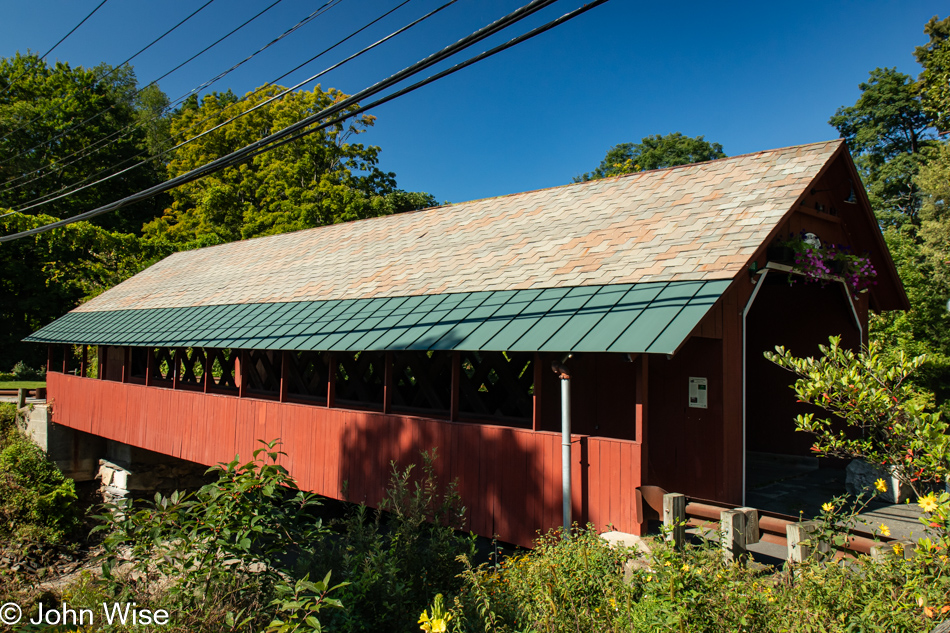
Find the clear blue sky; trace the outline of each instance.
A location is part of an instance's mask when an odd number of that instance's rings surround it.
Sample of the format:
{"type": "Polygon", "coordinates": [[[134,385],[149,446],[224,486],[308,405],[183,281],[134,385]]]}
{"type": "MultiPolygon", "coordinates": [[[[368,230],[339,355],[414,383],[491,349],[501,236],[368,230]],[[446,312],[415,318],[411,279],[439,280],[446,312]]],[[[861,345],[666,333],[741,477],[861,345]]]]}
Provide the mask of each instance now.
{"type": "MultiPolygon", "coordinates": [[[[917,76],[913,47],[924,43],[923,26],[932,15],[947,16],[950,5],[935,1],[793,2],[779,3],[643,2],[610,0],[607,4],[533,40],[376,110],[377,126],[360,140],[381,146],[381,168],[396,173],[400,188],[429,191],[440,200],[458,202],[563,184],[596,166],[611,145],[675,131],[721,143],[729,155],[835,138],[838,134],[826,122],[838,106],[853,104],[870,69],[887,66],[917,76]]],[[[198,0],[110,0],[49,57],[76,65],[121,62],[200,5],[198,0]]],[[[461,0],[426,24],[324,78],[322,84],[353,93],[523,4],[526,0],[461,0]]],[[[242,94],[278,76],[397,3],[393,0],[346,0],[211,87],[242,94]]],[[[246,56],[314,10],[324,1],[284,0],[263,17],[159,84],[173,100],[246,56]]],[[[133,61],[140,83],[148,83],[262,9],[273,0],[217,0],[188,23],[133,61]]],[[[96,6],[100,0],[38,0],[6,3],[0,23],[0,55],[45,51],[96,6]]],[[[442,3],[438,0],[413,0],[370,31],[281,82],[289,86],[442,3]]],[[[492,45],[581,5],[583,0],[564,0],[489,41],[492,45]]]]}

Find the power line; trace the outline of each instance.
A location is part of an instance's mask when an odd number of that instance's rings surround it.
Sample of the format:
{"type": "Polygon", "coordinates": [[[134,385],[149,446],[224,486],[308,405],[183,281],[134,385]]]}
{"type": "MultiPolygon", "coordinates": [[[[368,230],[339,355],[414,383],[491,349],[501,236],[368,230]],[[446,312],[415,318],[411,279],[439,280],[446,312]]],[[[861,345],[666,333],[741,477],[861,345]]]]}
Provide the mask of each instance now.
{"type": "MultiPolygon", "coordinates": [[[[157,43],[171,33],[211,4],[214,0],[207,0],[204,4],[190,14],[123,62],[116,66],[110,71],[101,76],[94,79],[94,84],[102,80],[113,75],[124,66],[157,43]]],[[[13,130],[5,136],[0,139],[5,140],[11,135],[18,131],[24,129],[43,116],[36,118],[13,130]]],[[[26,151],[32,151],[45,144],[60,138],[61,134],[26,151]]],[[[22,152],[12,158],[19,156],[26,152],[22,152]]],[[[8,88],[12,87],[12,81],[8,88]]],[[[8,159],[2,162],[5,162],[13,159],[8,159]]],[[[17,79],[23,75],[21,74],[17,79]]]]}
{"type": "MultiPolygon", "coordinates": [[[[89,181],[147,153],[143,151],[136,155],[104,169],[80,181],[17,206],[14,211],[24,211],[39,207],[63,198],[116,177],[162,157],[272,102],[336,69],[406,31],[443,10],[458,0],[449,1],[403,27],[323,70],[240,113],[156,155],[120,171],[93,182],[89,181]]],[[[304,62],[235,103],[227,105],[222,113],[227,111],[230,107],[246,101],[267,87],[323,55],[389,15],[412,0],[405,0],[403,2],[304,62]]],[[[181,136],[213,117],[208,115],[175,136],[181,136]]]]}
{"type": "MultiPolygon", "coordinates": [[[[40,58],[40,60],[44,60],[50,54],[64,41],[83,24],[105,4],[108,0],[103,0],[95,8],[45,53],[40,58]]],[[[3,93],[4,96],[9,91],[13,84],[26,73],[26,71],[16,77],[6,88],[3,93]]]]}
{"type": "MultiPolygon", "coordinates": [[[[178,70],[223,41],[258,18],[284,0],[275,0],[274,2],[243,23],[200,51],[154,80],[134,93],[133,97],[141,93],[149,87],[156,84],[161,80],[178,70]]],[[[46,176],[59,172],[73,162],[62,164],[48,172],[26,182],[18,185],[12,185],[16,182],[31,175],[36,174],[50,167],[49,165],[42,166],[32,171],[9,180],[4,183],[4,187],[2,191],[7,191],[19,188],[46,176]]],[[[61,135],[69,132],[77,127],[83,126],[111,110],[115,106],[111,106],[100,111],[91,117],[80,123],[71,126],[62,132],[61,135]]],[[[93,144],[97,145],[106,140],[130,128],[139,127],[160,118],[161,114],[146,121],[140,121],[130,125],[93,144]]],[[[88,147],[62,158],[61,160],[67,160],[80,153],[84,152],[80,158],[89,155],[91,148],[88,147]]],[[[36,149],[44,143],[42,143],[20,154],[25,153],[36,149]]],[[[42,115],[29,122],[27,126],[40,119],[42,115]]],[[[13,157],[0,162],[2,164],[11,160],[17,157],[13,157]]],[[[163,114],[168,108],[168,106],[162,110],[163,114]]],[[[50,142],[56,139],[50,139],[50,142]]],[[[105,147],[113,143],[109,143],[105,147]]]]}
{"type": "Polygon", "coordinates": [[[559,18],[468,60],[364,107],[359,107],[356,101],[380,92],[463,50],[555,2],[557,0],[534,0],[526,5],[449,46],[340,102],[247,146],[179,176],[132,195],[70,218],[0,238],[0,243],[37,234],[118,209],[250,159],[277,146],[280,141],[290,141],[340,122],[376,105],[384,103],[441,78],[533,37],[608,1],[595,0],[559,18]],[[319,120],[334,118],[314,126],[319,120]],[[353,106],[357,106],[353,111],[344,112],[353,106]]]}
{"type": "MultiPolygon", "coordinates": [[[[66,156],[61,160],[66,160],[81,153],[78,159],[87,156],[113,144],[125,136],[126,134],[103,145],[97,149],[92,149],[97,145],[104,143],[113,137],[127,131],[150,123],[159,119],[176,104],[182,103],[190,96],[211,85],[229,74],[254,57],[310,22],[338,4],[344,0],[328,0],[323,5],[277,37],[266,44],[256,51],[228,69],[220,73],[210,80],[204,82],[176,99],[167,106],[157,115],[149,119],[130,124],[120,130],[114,132],[104,139],[94,143],[92,147],[88,147],[66,156]]],[[[108,111],[115,106],[111,106],[79,123],[69,127],[52,138],[38,144],[32,148],[25,150],[14,156],[0,162],[1,165],[22,155],[33,151],[60,138],[75,128],[86,124],[108,111]]],[[[60,172],[67,166],[76,162],[75,160],[70,162],[63,164],[47,173],[23,183],[6,187],[0,193],[4,191],[9,191],[20,187],[52,174],[60,172]]],[[[8,181],[6,184],[11,184],[22,178],[42,170],[47,167],[42,167],[29,173],[8,181]]],[[[132,160],[141,156],[144,152],[120,162],[119,164],[132,160]]],[[[167,73],[158,79],[163,78],[175,70],[184,65],[184,63],[167,73]]],[[[136,92],[137,95],[149,86],[146,86],[136,92]]],[[[246,24],[260,15],[259,14],[244,24],[246,24]]],[[[62,191],[69,188],[68,186],[58,190],[62,191]]],[[[271,7],[275,5],[282,0],[277,0],[271,7]]],[[[199,55],[196,55],[187,61],[190,61],[199,55]]],[[[148,85],[153,84],[159,80],[157,79],[148,85]]],[[[212,47],[209,45],[203,52],[212,47]]],[[[36,200],[45,197],[40,195],[36,200]]],[[[32,201],[25,203],[29,205],[32,201]]],[[[410,0],[405,0],[404,4],[410,0]]],[[[111,168],[102,171],[108,171],[111,168]]]]}
{"type": "MultiPolygon", "coordinates": [[[[63,157],[60,161],[66,161],[78,155],[76,160],[60,164],[46,173],[19,184],[13,183],[51,167],[47,165],[7,181],[0,193],[17,189],[47,176],[58,173],[78,160],[116,143],[126,136],[123,132],[143,126],[159,119],[176,104],[184,102],[191,95],[213,84],[259,54],[343,1],[341,0],[328,0],[322,6],[274,39],[224,72],[194,88],[176,99],[155,116],[149,119],[132,123],[87,147],[63,157]],[[109,142],[115,135],[123,135],[109,142]]],[[[55,136],[0,162],[1,165],[61,138],[71,131],[86,124],[103,115],[115,106],[109,106],[83,121],[70,126],[55,136]]],[[[136,95],[169,75],[259,17],[282,0],[277,1],[217,41],[142,88],[136,91],[136,95]]],[[[118,164],[140,157],[141,153],[118,164]]],[[[68,186],[59,190],[63,192],[68,186]]]]}

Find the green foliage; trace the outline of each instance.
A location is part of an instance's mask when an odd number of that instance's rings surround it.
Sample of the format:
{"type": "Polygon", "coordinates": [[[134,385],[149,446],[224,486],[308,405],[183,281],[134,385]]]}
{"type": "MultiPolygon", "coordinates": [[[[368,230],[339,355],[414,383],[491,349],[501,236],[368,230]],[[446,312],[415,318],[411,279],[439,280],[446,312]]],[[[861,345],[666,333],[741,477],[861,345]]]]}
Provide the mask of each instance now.
{"type": "Polygon", "coordinates": [[[47,459],[45,453],[20,431],[15,424],[15,404],[0,404],[0,487],[0,538],[11,543],[20,543],[30,541],[51,544],[57,544],[73,534],[79,524],[80,519],[74,482],[63,475],[55,465],[47,459]]]}
{"type": "MultiPolygon", "coordinates": [[[[34,55],[18,55],[0,60],[0,135],[0,182],[7,184],[0,189],[0,208],[16,206],[84,180],[115,164],[129,165],[137,154],[146,150],[153,132],[134,125],[145,116],[155,114],[156,103],[166,98],[157,88],[151,88],[136,97],[136,77],[130,66],[115,69],[105,64],[89,69],[58,62],[51,66],[34,55]]],[[[153,185],[160,180],[160,172],[146,164],[111,180],[107,186],[90,187],[44,206],[43,212],[57,218],[69,217],[153,185]]],[[[157,198],[130,207],[123,212],[102,215],[91,222],[107,229],[127,233],[140,231],[143,221],[159,214],[163,199],[157,198]]]]}
{"type": "MultiPolygon", "coordinates": [[[[154,501],[139,507],[133,503],[109,504],[100,529],[108,531],[104,541],[103,576],[117,596],[146,604],[158,580],[169,583],[162,599],[184,618],[196,618],[206,630],[240,630],[267,626],[276,610],[289,608],[283,602],[271,603],[277,587],[287,584],[299,568],[307,566],[324,531],[321,522],[311,514],[318,501],[314,495],[299,491],[284,466],[279,465],[275,441],[254,452],[254,460],[243,464],[236,460],[208,470],[217,474],[218,480],[191,494],[156,495],[154,501]],[[121,572],[124,554],[129,551],[131,571],[121,572]]],[[[292,586],[297,595],[308,587],[292,586]]]]}
{"type": "MultiPolygon", "coordinates": [[[[373,124],[374,116],[362,115],[348,124],[341,123],[256,157],[252,161],[216,173],[172,191],[173,203],[163,216],[146,226],[147,235],[176,244],[176,248],[189,248],[279,233],[432,206],[436,201],[427,194],[397,191],[394,174],[381,172],[377,167],[379,148],[352,142],[352,138],[373,124]]],[[[323,90],[318,87],[311,92],[297,91],[256,109],[235,122],[175,151],[167,167],[169,177],[174,177],[220,157],[346,98],[336,89],[323,90]]],[[[237,101],[233,94],[214,94],[187,102],[171,120],[171,135],[204,133],[238,113],[247,112],[284,89],[272,85],[237,101]]]]}
{"type": "MultiPolygon", "coordinates": [[[[0,367],[10,367],[20,359],[33,366],[45,364],[45,349],[33,344],[23,343],[22,339],[79,304],[82,300],[96,295],[134,274],[170,250],[148,243],[130,234],[111,232],[87,222],[78,222],[62,228],[6,243],[0,251],[0,367]]],[[[25,215],[16,213],[0,219],[0,233],[7,234],[33,228],[57,220],[49,215],[25,215]]]]}
{"type": "Polygon", "coordinates": [[[311,582],[308,575],[292,584],[280,583],[275,587],[278,597],[273,600],[271,604],[284,619],[275,618],[267,628],[268,633],[318,632],[323,630],[317,616],[322,609],[327,607],[340,609],[344,606],[341,601],[327,595],[343,587],[348,583],[341,583],[335,586],[330,585],[331,572],[328,572],[322,581],[311,582]]]}
{"type": "Polygon", "coordinates": [[[466,584],[454,600],[448,630],[457,632],[560,631],[655,631],[720,633],[747,632],[823,633],[916,631],[927,633],[948,614],[950,579],[946,561],[893,558],[878,563],[866,557],[843,564],[810,561],[777,573],[736,564],[724,565],[715,542],[677,552],[661,540],[647,540],[651,553],[645,556],[606,544],[592,529],[574,531],[569,540],[552,533],[540,541],[535,551],[509,558],[498,566],[467,567],[463,575],[466,584]]]}
{"type": "Polygon", "coordinates": [[[645,137],[638,143],[621,143],[609,149],[605,157],[595,170],[574,178],[573,182],[582,182],[631,173],[712,160],[726,157],[720,144],[706,142],[703,136],[688,137],[679,132],[666,135],[656,135],[645,137]]]}
{"type": "Polygon", "coordinates": [[[901,352],[889,357],[881,354],[876,344],[858,353],[840,347],[840,337],[831,337],[828,345],[820,345],[822,358],[797,358],[782,347],[777,347],[775,353],[766,352],[765,357],[798,377],[792,387],[800,401],[823,409],[830,416],[819,418],[813,413],[801,414],[796,418],[796,429],[815,435],[814,449],[819,455],[851,459],[859,459],[887,470],[921,494],[921,482],[944,480],[950,465],[950,437],[946,434],[949,426],[932,409],[932,402],[909,382],[908,377],[925,362],[923,357],[908,359],[901,352]],[[845,423],[853,431],[835,430],[832,417],[845,423]]]}
{"type": "Polygon", "coordinates": [[[868,190],[870,200],[880,222],[885,225],[899,227],[907,223],[917,227],[919,223],[920,196],[913,179],[926,159],[927,150],[934,146],[933,119],[923,108],[916,83],[912,77],[898,72],[893,68],[877,68],[871,71],[869,81],[860,84],[861,94],[854,106],[840,107],[829,122],[848,143],[868,190]]]}
{"type": "Polygon", "coordinates": [[[915,55],[923,70],[919,78],[923,107],[933,119],[938,129],[944,132],[950,131],[950,17],[940,20],[935,15],[924,28],[924,33],[930,37],[930,41],[925,45],[916,48],[915,55]]]}
{"type": "Polygon", "coordinates": [[[454,482],[443,488],[439,483],[434,468],[436,451],[422,453],[422,477],[414,478],[415,464],[400,470],[394,463],[385,499],[371,518],[364,506],[360,506],[339,524],[340,538],[328,540],[319,564],[333,569],[348,585],[340,590],[339,596],[346,609],[329,615],[328,624],[335,630],[345,631],[416,630],[419,613],[439,594],[449,595],[458,589],[460,582],[457,577],[463,568],[456,558],[461,554],[474,555],[474,541],[455,531],[463,525],[465,510],[462,506],[454,482]]]}

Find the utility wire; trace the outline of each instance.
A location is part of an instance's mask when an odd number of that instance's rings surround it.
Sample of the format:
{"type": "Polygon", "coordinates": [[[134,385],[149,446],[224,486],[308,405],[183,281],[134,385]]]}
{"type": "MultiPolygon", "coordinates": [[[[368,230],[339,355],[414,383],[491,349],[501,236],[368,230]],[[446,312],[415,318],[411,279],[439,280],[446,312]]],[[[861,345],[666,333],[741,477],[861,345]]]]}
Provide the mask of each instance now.
{"type": "MultiPolygon", "coordinates": [[[[371,106],[359,108],[357,100],[374,95],[399,82],[418,73],[544,8],[557,0],[535,0],[449,46],[371,86],[317,113],[247,146],[179,176],[132,195],[70,218],[0,238],[0,243],[34,235],[121,208],[135,202],[149,198],[230,166],[246,161],[263,152],[276,147],[278,142],[312,133],[356,115],[371,106]],[[335,117],[311,128],[316,122],[329,117],[335,117]],[[344,112],[353,106],[357,106],[352,112],[344,112]]],[[[468,66],[558,25],[608,1],[604,0],[596,0],[557,19],[472,58],[378,101],[373,105],[379,105],[468,66]]]]}
{"type": "MultiPolygon", "coordinates": [[[[443,10],[458,0],[449,1],[403,27],[331,66],[289,88],[285,89],[250,108],[196,135],[145,160],[93,182],[89,181],[147,153],[145,151],[100,171],[81,181],[77,182],[23,204],[15,208],[14,212],[26,211],[58,200],[121,175],[148,163],[159,159],[170,153],[223,127],[265,105],[285,96],[289,93],[377,47],[443,10]]],[[[404,2],[332,45],[302,64],[287,72],[268,84],[256,90],[247,97],[226,107],[223,112],[232,106],[247,100],[271,84],[276,82],[345,42],[378,21],[384,18],[411,0],[404,0],[404,2]]],[[[191,125],[190,127],[175,135],[176,137],[184,135],[212,117],[207,116],[191,125]]]]}
{"type": "MultiPolygon", "coordinates": [[[[44,60],[50,54],[64,41],[104,5],[108,0],[103,0],[95,8],[55,44],[45,53],[39,59],[44,60]]],[[[27,71],[23,72],[14,79],[8,85],[1,96],[5,96],[15,82],[24,75],[27,71]]]]}
{"type": "MultiPolygon", "coordinates": [[[[102,80],[113,75],[117,72],[124,66],[157,43],[171,33],[211,4],[214,0],[207,0],[204,4],[162,34],[130,57],[103,75],[94,79],[94,84],[102,80]]],[[[42,115],[13,130],[0,139],[0,141],[5,140],[14,133],[27,127],[42,117],[42,115]]],[[[52,142],[63,134],[57,136],[13,157],[15,158],[27,152],[32,151],[45,144],[52,142]]],[[[8,88],[12,87],[12,81],[8,88]]],[[[12,159],[8,159],[2,162],[5,162],[12,159]]]]}
{"type": "MultiPolygon", "coordinates": [[[[62,163],[50,171],[24,183],[12,185],[18,180],[48,168],[49,166],[40,167],[36,170],[7,181],[8,186],[1,190],[0,193],[20,187],[52,174],[61,172],[65,167],[120,140],[129,134],[122,134],[159,119],[175,105],[183,102],[190,96],[213,84],[271,46],[275,44],[344,0],[328,0],[323,5],[276,38],[233,66],[210,80],[204,82],[173,101],[158,114],[149,119],[132,123],[88,147],[68,155],[60,160],[66,160],[80,154],[77,159],[67,163],[62,163]],[[109,142],[108,141],[117,135],[122,135],[109,142]]],[[[16,155],[0,162],[1,165],[29,152],[33,151],[60,138],[75,128],[86,124],[110,110],[114,106],[110,106],[85,120],[64,130],[54,137],[16,155]]],[[[283,0],[278,0],[269,7],[230,33],[177,67],[152,82],[149,86],[165,77],[238,30],[270,8],[283,0]]],[[[141,153],[121,163],[140,157],[141,153]]],[[[147,86],[135,92],[136,95],[144,90],[147,86]]]]}

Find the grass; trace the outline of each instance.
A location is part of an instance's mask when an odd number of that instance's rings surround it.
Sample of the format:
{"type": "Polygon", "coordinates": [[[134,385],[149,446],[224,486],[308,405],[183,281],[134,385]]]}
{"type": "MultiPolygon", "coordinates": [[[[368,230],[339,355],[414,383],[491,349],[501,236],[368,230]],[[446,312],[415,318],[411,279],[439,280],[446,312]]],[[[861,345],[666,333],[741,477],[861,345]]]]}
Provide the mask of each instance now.
{"type": "Polygon", "coordinates": [[[46,384],[45,381],[0,381],[0,390],[5,389],[28,389],[45,388],[46,384]]]}

